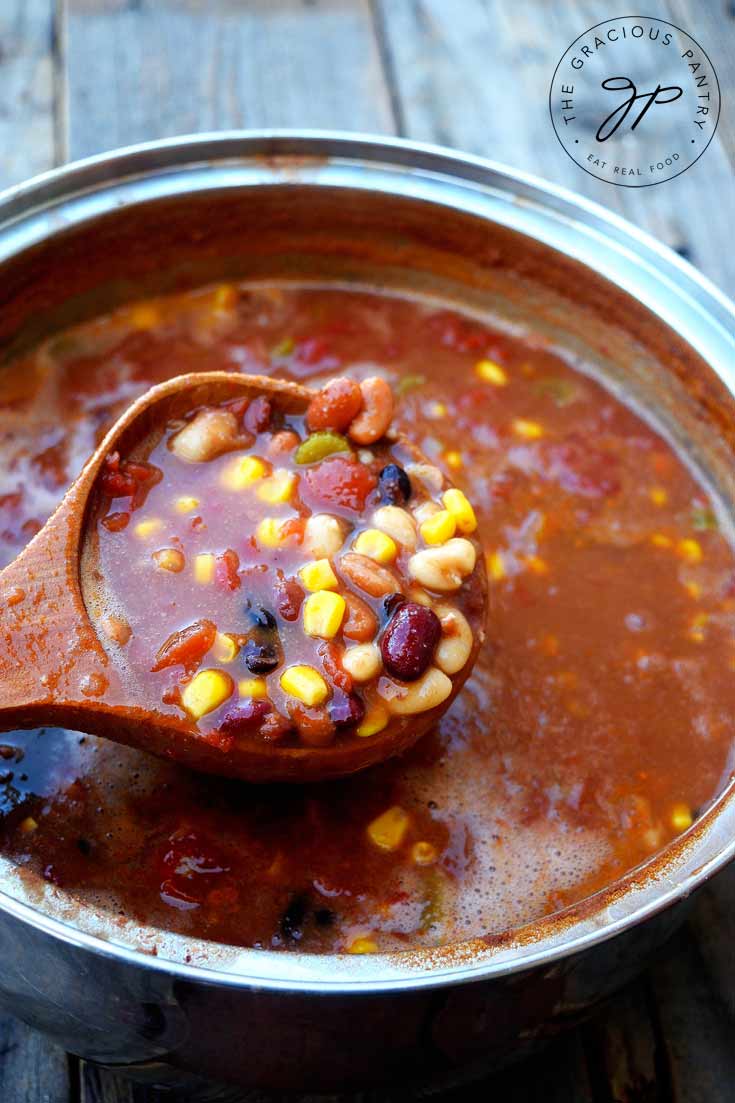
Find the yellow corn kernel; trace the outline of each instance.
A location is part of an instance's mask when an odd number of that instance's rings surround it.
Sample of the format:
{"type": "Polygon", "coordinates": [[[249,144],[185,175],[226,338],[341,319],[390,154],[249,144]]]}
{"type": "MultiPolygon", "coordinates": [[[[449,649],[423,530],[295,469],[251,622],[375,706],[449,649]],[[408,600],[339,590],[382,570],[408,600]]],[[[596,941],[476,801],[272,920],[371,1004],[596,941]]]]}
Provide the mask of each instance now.
{"type": "Polygon", "coordinates": [[[268,694],[267,684],[264,678],[258,677],[253,678],[243,679],[238,682],[238,692],[241,697],[258,699],[265,698],[268,694]]]}
{"type": "Polygon", "coordinates": [[[366,738],[374,735],[380,732],[387,726],[389,719],[389,714],[386,708],[380,704],[376,704],[368,709],[363,720],[356,730],[357,736],[366,738]]]}
{"type": "Polygon", "coordinates": [[[438,511],[420,525],[420,533],[425,542],[430,545],[437,545],[444,544],[456,534],[456,519],[448,509],[438,511]]]}
{"type": "Polygon", "coordinates": [[[430,843],[426,841],[420,841],[415,843],[411,850],[411,858],[415,865],[425,866],[433,864],[437,861],[438,855],[436,848],[430,843]]]}
{"type": "Polygon", "coordinates": [[[691,826],[693,822],[693,818],[691,810],[685,803],[678,803],[671,808],[670,821],[672,826],[675,830],[680,832],[685,830],[691,826]]]}
{"type": "Polygon", "coordinates": [[[530,555],[525,558],[525,562],[528,568],[535,574],[540,575],[546,575],[549,571],[549,567],[547,561],[536,555],[530,555]]]}
{"type": "Polygon", "coordinates": [[[706,612],[702,612],[695,615],[691,620],[688,634],[690,639],[694,642],[700,643],[704,641],[705,637],[705,630],[710,616],[706,612]]]}
{"type": "Polygon", "coordinates": [[[456,488],[449,488],[442,496],[444,506],[453,516],[458,530],[465,535],[474,532],[477,527],[477,520],[472,506],[464,493],[456,488]]]}
{"type": "Polygon", "coordinates": [[[658,486],[650,487],[649,494],[650,499],[655,506],[662,507],[668,502],[668,493],[665,488],[658,486]]]}
{"type": "Polygon", "coordinates": [[[311,666],[305,665],[295,665],[287,668],[280,677],[280,685],[284,692],[300,700],[309,707],[318,706],[326,700],[329,692],[327,684],[319,672],[311,666]]]}
{"type": "Polygon", "coordinates": [[[157,518],[153,518],[148,520],[138,522],[134,527],[134,532],[137,537],[141,539],[146,539],[158,532],[163,528],[163,522],[157,518]]]}
{"type": "Polygon", "coordinates": [[[460,470],[463,466],[463,461],[462,452],[455,450],[450,450],[444,453],[444,459],[448,467],[449,467],[453,470],[460,470]]]}
{"type": "Polygon", "coordinates": [[[262,518],[256,529],[255,535],[257,543],[263,548],[274,548],[279,546],[283,543],[281,533],[282,525],[282,521],[277,518],[262,518]]]}
{"type": "Polygon", "coordinates": [[[179,573],[185,568],[185,559],[184,555],[179,549],[173,548],[163,548],[155,552],[152,557],[156,565],[159,569],[174,573],[179,573]]]}
{"type": "Polygon", "coordinates": [[[192,512],[198,508],[199,504],[199,499],[188,496],[183,496],[176,499],[175,506],[176,511],[182,514],[186,514],[192,512]]]}
{"type": "Polygon", "coordinates": [[[353,940],[346,951],[351,954],[367,954],[377,952],[378,948],[376,942],[371,938],[364,936],[360,936],[353,940]]]}
{"type": "Polygon", "coordinates": [[[239,646],[235,639],[230,635],[217,632],[215,637],[215,641],[211,653],[214,659],[220,662],[228,663],[234,660],[239,652],[239,646]]]}
{"type": "Polygon", "coordinates": [[[396,805],[388,809],[369,824],[367,828],[368,837],[375,846],[386,851],[394,851],[398,849],[403,841],[410,824],[410,820],[406,811],[401,807],[396,805]]]}
{"type": "Polygon", "coordinates": [[[651,535],[650,540],[653,545],[660,548],[670,548],[673,544],[671,538],[661,533],[655,533],[651,535]]]}
{"type": "Polygon", "coordinates": [[[306,589],[313,592],[322,590],[327,591],[337,589],[338,585],[338,580],[328,559],[322,558],[306,564],[298,572],[302,583],[306,589]]]}
{"type": "Polygon", "coordinates": [[[358,535],[353,545],[354,551],[368,557],[381,564],[389,564],[394,560],[397,554],[397,545],[391,537],[377,529],[366,529],[358,535]]]}
{"type": "Polygon", "coordinates": [[[700,598],[702,594],[702,588],[696,581],[688,581],[684,583],[685,588],[691,597],[696,600],[700,598]]]}
{"type": "Polygon", "coordinates": [[[544,431],[543,427],[540,423],[527,419],[517,418],[512,421],[512,428],[514,433],[521,438],[528,440],[536,440],[540,438],[544,435],[544,431]]]}
{"type": "Polygon", "coordinates": [[[158,307],[151,303],[142,302],[134,305],[130,308],[129,316],[129,320],[132,327],[139,330],[149,330],[155,327],[159,323],[161,315],[158,307]]]}
{"type": "Polygon", "coordinates": [[[344,616],[346,605],[344,598],[339,594],[332,591],[323,590],[309,595],[304,603],[303,612],[303,625],[305,633],[310,636],[326,639],[332,639],[338,632],[344,616]]]}
{"type": "Polygon", "coordinates": [[[33,816],[27,816],[19,823],[19,830],[25,834],[34,832],[38,827],[38,822],[33,816]]]}
{"type": "Polygon", "coordinates": [[[233,680],[227,673],[214,669],[208,669],[199,672],[185,687],[181,696],[183,706],[192,717],[196,720],[218,708],[233,692],[233,680]]]}
{"type": "Polygon", "coordinates": [[[701,562],[703,555],[702,548],[698,541],[692,538],[686,538],[679,541],[677,545],[677,554],[688,562],[695,564],[701,562]]]}
{"type": "Polygon", "coordinates": [[[296,474],[285,469],[277,469],[270,477],[261,482],[257,489],[257,495],[261,500],[271,504],[284,503],[289,501],[293,493],[296,481],[296,474]]]}
{"type": "Polygon", "coordinates": [[[483,359],[475,364],[475,373],[482,381],[487,382],[495,386],[505,386],[508,382],[508,377],[506,371],[497,363],[488,359],[483,359]]]}
{"type": "Polygon", "coordinates": [[[506,576],[506,571],[502,554],[498,550],[487,554],[487,567],[490,579],[497,582],[503,580],[506,576]]]}
{"type": "Polygon", "coordinates": [[[240,680],[237,685],[238,695],[243,698],[262,699],[268,697],[268,687],[265,679],[261,677],[254,677],[240,680]]]}
{"type": "Polygon", "coordinates": [[[209,583],[213,580],[215,572],[215,556],[211,553],[200,553],[195,556],[194,563],[194,578],[196,582],[203,585],[209,583]]]}
{"type": "Polygon", "coordinates": [[[242,490],[263,479],[269,472],[269,468],[263,460],[254,456],[245,456],[237,459],[225,467],[221,474],[221,482],[226,488],[234,490],[242,490]]]}
{"type": "Polygon", "coordinates": [[[441,401],[434,401],[429,404],[427,413],[430,418],[435,419],[439,419],[444,417],[448,414],[448,409],[445,403],[441,401]]]}
{"type": "Polygon", "coordinates": [[[213,297],[213,306],[216,311],[230,311],[237,305],[238,299],[238,291],[233,285],[227,284],[222,284],[215,289],[213,297]]]}

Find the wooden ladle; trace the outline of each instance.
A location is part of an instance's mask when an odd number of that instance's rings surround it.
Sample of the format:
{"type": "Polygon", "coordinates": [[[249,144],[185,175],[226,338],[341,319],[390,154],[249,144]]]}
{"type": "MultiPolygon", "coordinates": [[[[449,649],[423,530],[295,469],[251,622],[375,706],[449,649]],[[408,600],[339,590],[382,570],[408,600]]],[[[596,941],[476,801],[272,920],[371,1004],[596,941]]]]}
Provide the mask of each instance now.
{"type": "MultiPolygon", "coordinates": [[[[49,520],[17,558],[0,573],[0,731],[54,725],[105,737],[207,772],[259,781],[309,781],[351,773],[404,750],[432,726],[447,708],[474,664],[482,633],[475,633],[474,650],[461,675],[455,676],[452,696],[437,708],[414,717],[392,719],[383,731],[369,738],[340,741],[329,747],[285,747],[263,741],[237,744],[225,751],[206,739],[186,716],[141,707],[131,696],[113,658],[104,649],[85,601],[88,539],[95,482],[109,452],[131,455],[159,439],[168,423],[199,406],[239,397],[267,396],[277,411],[302,415],[315,392],[294,382],[222,372],[186,374],[150,389],[122,414],[101,442],[49,520]]],[[[487,585],[480,556],[473,581],[484,603],[487,585]]],[[[401,444],[422,460],[416,449],[402,439],[401,444]]]]}

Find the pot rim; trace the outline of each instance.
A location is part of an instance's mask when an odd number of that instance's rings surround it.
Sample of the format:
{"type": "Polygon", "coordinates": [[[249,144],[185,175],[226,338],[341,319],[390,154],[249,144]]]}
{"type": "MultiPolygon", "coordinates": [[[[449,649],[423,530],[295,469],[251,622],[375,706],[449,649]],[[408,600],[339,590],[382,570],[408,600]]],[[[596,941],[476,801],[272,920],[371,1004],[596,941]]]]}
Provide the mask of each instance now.
{"type": "MultiPolygon", "coordinates": [[[[226,131],[182,136],[125,147],[54,169],[0,192],[0,262],[41,239],[121,205],[170,194],[217,186],[301,185],[367,187],[437,202],[493,220],[541,241],[592,268],[634,296],[689,341],[735,395],[735,305],[687,261],[621,217],[570,190],[490,160],[432,145],[376,135],[322,130],[267,129],[226,131]]],[[[221,966],[204,966],[158,956],[77,928],[0,890],[0,909],[46,934],[87,951],[191,981],[227,987],[337,994],[411,990],[476,981],[523,971],[588,949],[687,897],[735,855],[735,783],[732,779],[694,826],[646,863],[578,904],[496,937],[463,941],[442,947],[362,956],[305,954],[229,948],[221,966]]],[[[215,957],[218,944],[196,941],[215,957]]]]}

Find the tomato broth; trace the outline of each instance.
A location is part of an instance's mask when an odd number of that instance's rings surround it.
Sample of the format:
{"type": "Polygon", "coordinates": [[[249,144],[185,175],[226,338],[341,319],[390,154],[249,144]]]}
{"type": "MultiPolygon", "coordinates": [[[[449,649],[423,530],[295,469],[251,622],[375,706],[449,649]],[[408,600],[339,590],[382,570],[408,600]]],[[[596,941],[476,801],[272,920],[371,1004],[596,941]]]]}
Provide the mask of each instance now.
{"type": "Polygon", "coordinates": [[[491,587],[487,639],[472,675],[439,726],[402,757],[343,780],[308,786],[255,786],[199,775],[93,737],[50,730],[4,735],[0,749],[0,849],[14,862],[102,910],[191,936],[254,947],[361,953],[429,945],[514,927],[584,898],[644,860],[688,827],[730,776],[735,698],[735,561],[707,492],[664,438],[594,378],[570,367],[539,332],[513,336],[441,305],[353,289],[228,286],[138,303],[55,337],[4,372],[0,386],[0,563],[8,563],[44,521],[116,415],[149,385],[185,372],[218,369],[277,375],[317,384],[342,373],[358,380],[382,374],[399,397],[395,425],[464,491],[475,509],[491,587]]]}

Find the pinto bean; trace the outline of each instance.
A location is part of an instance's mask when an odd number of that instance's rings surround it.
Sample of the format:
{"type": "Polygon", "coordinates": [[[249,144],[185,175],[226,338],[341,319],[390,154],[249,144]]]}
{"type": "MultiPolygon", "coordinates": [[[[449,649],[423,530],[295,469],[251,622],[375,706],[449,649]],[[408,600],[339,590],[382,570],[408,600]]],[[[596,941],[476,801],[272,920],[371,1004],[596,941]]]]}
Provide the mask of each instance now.
{"type": "Polygon", "coordinates": [[[394,408],[394,400],[390,386],[383,377],[375,376],[363,380],[360,385],[364,408],[352,422],[349,427],[348,434],[357,444],[364,445],[373,444],[386,434],[392,420],[394,408]]]}
{"type": "Polygon", "coordinates": [[[345,378],[337,378],[326,384],[310,403],[306,415],[306,423],[310,432],[327,429],[343,432],[362,410],[363,398],[360,387],[355,381],[345,378]]]}
{"type": "Polygon", "coordinates": [[[343,595],[346,607],[346,611],[342,626],[342,633],[346,638],[362,643],[373,640],[378,630],[378,621],[376,615],[365,601],[350,591],[346,591],[343,595]]]}
{"type": "Polygon", "coordinates": [[[339,566],[348,579],[359,589],[374,597],[379,597],[389,593],[400,592],[401,587],[397,578],[389,569],[379,564],[367,556],[357,553],[351,552],[342,556],[339,562],[339,566]]]}

